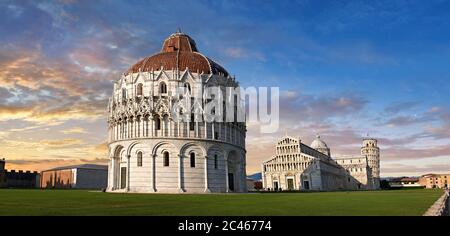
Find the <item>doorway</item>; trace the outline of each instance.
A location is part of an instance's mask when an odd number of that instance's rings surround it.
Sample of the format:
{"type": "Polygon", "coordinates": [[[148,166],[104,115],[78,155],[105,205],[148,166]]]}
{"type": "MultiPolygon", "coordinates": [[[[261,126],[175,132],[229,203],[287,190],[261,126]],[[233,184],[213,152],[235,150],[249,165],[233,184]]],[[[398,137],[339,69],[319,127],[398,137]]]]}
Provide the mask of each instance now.
{"type": "Polygon", "coordinates": [[[234,191],[234,177],[233,173],[228,173],[228,178],[229,190],[234,191]]]}
{"type": "Polygon", "coordinates": [[[310,189],[309,182],[310,181],[304,181],[303,184],[305,190],[309,190],[310,189]]]}
{"type": "Polygon", "coordinates": [[[121,189],[125,189],[126,187],[126,182],[127,172],[126,167],[121,167],[121,177],[120,179],[121,189]]]}
{"type": "Polygon", "coordinates": [[[288,178],[290,179],[287,179],[288,190],[294,190],[294,182],[292,178],[288,178]]]}
{"type": "Polygon", "coordinates": [[[278,191],[279,188],[278,181],[274,181],[273,183],[273,187],[275,191],[278,191]]]}

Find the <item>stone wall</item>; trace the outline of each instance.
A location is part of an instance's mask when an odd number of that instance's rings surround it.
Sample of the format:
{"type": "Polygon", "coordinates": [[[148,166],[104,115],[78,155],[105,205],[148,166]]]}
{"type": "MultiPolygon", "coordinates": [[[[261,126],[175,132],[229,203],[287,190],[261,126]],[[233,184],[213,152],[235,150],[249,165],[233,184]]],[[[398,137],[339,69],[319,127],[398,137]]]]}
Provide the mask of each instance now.
{"type": "Polygon", "coordinates": [[[442,196],[430,207],[424,215],[425,216],[450,216],[450,205],[449,190],[446,190],[442,196]]]}
{"type": "Polygon", "coordinates": [[[74,188],[83,189],[106,189],[107,185],[108,171],[107,169],[89,169],[80,168],[76,169],[76,179],[74,188]]]}

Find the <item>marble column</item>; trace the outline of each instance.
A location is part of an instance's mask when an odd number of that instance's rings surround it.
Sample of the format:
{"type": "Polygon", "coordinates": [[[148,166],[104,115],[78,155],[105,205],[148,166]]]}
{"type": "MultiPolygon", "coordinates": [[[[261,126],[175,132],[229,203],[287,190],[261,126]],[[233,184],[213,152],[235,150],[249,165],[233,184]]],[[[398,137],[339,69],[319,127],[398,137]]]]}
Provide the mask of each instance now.
{"type": "Polygon", "coordinates": [[[108,174],[109,178],[108,183],[108,190],[110,191],[114,190],[114,182],[115,168],[114,170],[115,164],[115,160],[113,155],[111,158],[110,156],[110,161],[109,165],[108,174]]]}
{"type": "Polygon", "coordinates": [[[153,154],[152,157],[152,188],[153,192],[154,192],[158,191],[156,189],[156,154],[153,154]]]}
{"type": "Polygon", "coordinates": [[[264,164],[262,164],[261,167],[262,173],[261,171],[262,177],[262,181],[263,189],[267,188],[266,180],[265,175],[264,164]]]}
{"type": "Polygon", "coordinates": [[[168,136],[171,137],[172,135],[172,121],[169,117],[168,119],[168,136]]]}
{"type": "Polygon", "coordinates": [[[127,192],[130,191],[130,161],[131,155],[127,155],[127,183],[126,187],[128,188],[126,188],[127,192]]]}
{"type": "Polygon", "coordinates": [[[204,178],[205,183],[204,181],[205,188],[204,192],[209,193],[211,192],[209,188],[208,177],[208,158],[209,160],[208,156],[205,156],[204,163],[204,169],[205,173],[204,178]]]}
{"type": "Polygon", "coordinates": [[[229,186],[228,173],[229,169],[228,171],[228,157],[225,157],[225,186],[227,194],[229,191],[229,186]]]}
{"type": "Polygon", "coordinates": [[[178,154],[178,190],[181,194],[181,192],[185,192],[182,185],[183,179],[183,163],[182,158],[183,158],[181,154],[178,154]]]}

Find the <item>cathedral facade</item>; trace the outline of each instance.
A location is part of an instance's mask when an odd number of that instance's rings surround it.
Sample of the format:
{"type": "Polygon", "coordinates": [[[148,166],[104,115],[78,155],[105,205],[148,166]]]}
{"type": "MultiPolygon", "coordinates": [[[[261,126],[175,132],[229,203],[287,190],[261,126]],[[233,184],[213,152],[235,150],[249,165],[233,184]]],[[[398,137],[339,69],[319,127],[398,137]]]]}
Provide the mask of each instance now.
{"type": "Polygon", "coordinates": [[[262,174],[263,188],[267,190],[304,190],[327,191],[350,190],[372,190],[380,188],[380,151],[376,139],[370,138],[364,138],[361,150],[361,155],[348,157],[332,158],[330,149],[324,141],[318,136],[309,146],[301,142],[301,139],[286,136],[279,141],[276,146],[276,155],[262,164],[262,174]]]}
{"type": "MultiPolygon", "coordinates": [[[[178,32],[169,36],[164,42],[160,52],[142,59],[130,68],[114,84],[114,89],[108,105],[108,128],[109,166],[107,191],[114,192],[177,193],[246,192],[246,156],[245,143],[246,129],[245,120],[208,119],[206,105],[212,98],[205,95],[206,88],[217,87],[220,94],[227,88],[239,88],[238,82],[221,66],[198,51],[195,41],[184,33],[178,32]]],[[[231,107],[236,111],[239,102],[233,100],[231,107]]]]}

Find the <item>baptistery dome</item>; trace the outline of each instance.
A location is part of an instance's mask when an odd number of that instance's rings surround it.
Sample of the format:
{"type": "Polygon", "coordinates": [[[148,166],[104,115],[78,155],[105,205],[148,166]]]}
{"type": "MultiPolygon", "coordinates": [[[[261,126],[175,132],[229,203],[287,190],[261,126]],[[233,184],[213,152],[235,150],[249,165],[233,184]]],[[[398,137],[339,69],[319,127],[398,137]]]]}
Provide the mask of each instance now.
{"type": "Polygon", "coordinates": [[[130,67],[126,74],[132,73],[165,70],[172,70],[177,69],[181,71],[188,69],[193,72],[209,74],[215,74],[222,75],[226,77],[228,76],[228,72],[221,66],[217,63],[200,53],[197,49],[195,41],[187,35],[181,32],[177,32],[169,36],[164,42],[161,50],[159,53],[146,57],[130,67]]]}
{"type": "MultiPolygon", "coordinates": [[[[108,106],[108,133],[109,161],[108,191],[117,192],[199,193],[218,192],[246,192],[246,156],[245,143],[246,129],[245,120],[239,120],[235,116],[234,120],[220,119],[209,120],[210,114],[205,106],[212,98],[205,95],[205,90],[212,87],[223,93],[230,87],[236,91],[239,87],[238,83],[222,66],[200,53],[194,40],[184,33],[177,32],[165,39],[160,52],[140,60],[129,68],[114,84],[114,88],[108,106]],[[180,94],[180,88],[184,89],[180,94]]],[[[238,99],[228,99],[229,106],[235,112],[239,107],[238,99]]],[[[229,110],[223,113],[234,113],[229,110]]]]}

